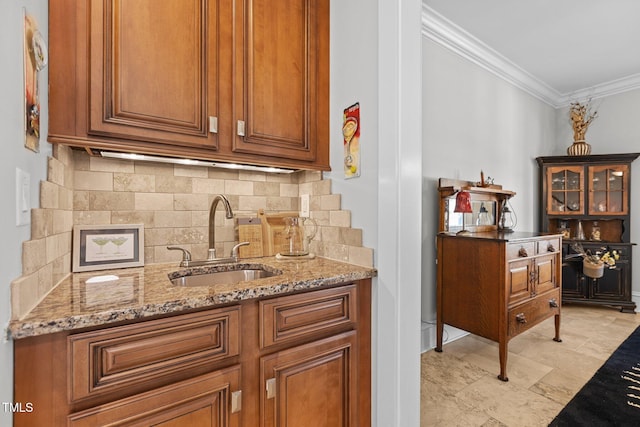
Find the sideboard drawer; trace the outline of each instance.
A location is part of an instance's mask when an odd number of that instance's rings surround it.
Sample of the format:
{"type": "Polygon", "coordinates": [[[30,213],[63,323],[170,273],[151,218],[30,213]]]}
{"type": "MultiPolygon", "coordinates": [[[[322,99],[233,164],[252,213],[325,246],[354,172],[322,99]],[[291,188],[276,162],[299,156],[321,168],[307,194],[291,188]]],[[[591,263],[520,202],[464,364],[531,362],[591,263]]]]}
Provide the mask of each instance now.
{"type": "Polygon", "coordinates": [[[562,247],[561,246],[561,239],[558,237],[552,237],[554,238],[542,239],[538,241],[538,247],[537,254],[543,254],[552,253],[556,252],[561,251],[562,247]]]}
{"type": "Polygon", "coordinates": [[[347,329],[354,326],[357,318],[357,290],[355,285],[349,285],[338,288],[322,290],[264,300],[259,302],[260,318],[260,347],[264,348],[284,342],[309,336],[315,336],[329,331],[334,332],[339,329],[347,329]]]}
{"type": "Polygon", "coordinates": [[[508,335],[512,337],[518,335],[546,318],[560,313],[560,289],[556,288],[550,292],[539,295],[534,299],[512,308],[508,312],[508,335]]]}
{"type": "Polygon", "coordinates": [[[522,242],[511,243],[507,245],[507,259],[508,261],[535,256],[536,242],[530,241],[526,241],[522,242]]]}
{"type": "Polygon", "coordinates": [[[135,324],[115,327],[103,330],[72,335],[67,338],[67,344],[69,359],[69,401],[74,402],[85,398],[97,396],[126,387],[130,387],[158,379],[162,377],[216,362],[239,355],[239,306],[224,308],[189,314],[135,324]]]}

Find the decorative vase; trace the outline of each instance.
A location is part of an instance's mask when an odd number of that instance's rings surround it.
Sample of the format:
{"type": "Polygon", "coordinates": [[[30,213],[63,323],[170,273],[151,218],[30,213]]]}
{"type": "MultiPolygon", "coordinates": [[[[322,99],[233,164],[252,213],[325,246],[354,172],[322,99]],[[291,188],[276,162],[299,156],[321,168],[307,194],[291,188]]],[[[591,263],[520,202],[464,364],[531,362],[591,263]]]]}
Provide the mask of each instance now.
{"type": "Polygon", "coordinates": [[[590,155],[591,151],[591,147],[584,139],[579,141],[575,141],[567,150],[567,154],[570,156],[583,156],[590,155]]]}
{"type": "Polygon", "coordinates": [[[593,278],[599,278],[603,276],[604,272],[604,263],[600,262],[601,263],[594,263],[590,262],[585,259],[583,262],[583,273],[587,276],[593,278]]]}

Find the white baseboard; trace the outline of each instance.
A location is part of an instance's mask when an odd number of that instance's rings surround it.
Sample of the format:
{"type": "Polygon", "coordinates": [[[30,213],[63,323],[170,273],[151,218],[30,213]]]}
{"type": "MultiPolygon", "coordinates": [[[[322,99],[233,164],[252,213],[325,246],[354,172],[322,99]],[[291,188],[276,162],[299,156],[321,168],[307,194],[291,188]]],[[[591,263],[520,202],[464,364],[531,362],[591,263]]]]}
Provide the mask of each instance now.
{"type": "MultiPolygon", "coordinates": [[[[429,322],[422,322],[421,329],[421,351],[424,352],[435,348],[436,344],[436,327],[435,323],[429,322]]],[[[461,330],[444,324],[443,341],[443,345],[449,342],[451,342],[468,335],[468,331],[461,330]]]]}
{"type": "Polygon", "coordinates": [[[639,312],[640,302],[640,292],[632,292],[632,301],[636,303],[636,312],[639,312]]]}

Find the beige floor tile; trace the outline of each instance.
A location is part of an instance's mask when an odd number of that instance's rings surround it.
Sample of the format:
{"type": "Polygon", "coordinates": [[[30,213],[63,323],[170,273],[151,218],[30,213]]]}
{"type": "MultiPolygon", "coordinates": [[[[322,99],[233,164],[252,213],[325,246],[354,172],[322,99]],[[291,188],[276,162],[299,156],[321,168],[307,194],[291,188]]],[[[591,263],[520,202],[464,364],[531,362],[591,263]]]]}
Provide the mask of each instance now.
{"type": "Polygon", "coordinates": [[[421,415],[421,426],[498,426],[503,427],[546,426],[593,375],[609,356],[640,324],[640,316],[619,311],[611,308],[570,305],[562,307],[561,343],[553,341],[554,331],[553,319],[549,319],[510,341],[507,368],[509,382],[497,380],[499,365],[497,343],[471,334],[445,345],[441,354],[432,350],[422,354],[421,415]]]}

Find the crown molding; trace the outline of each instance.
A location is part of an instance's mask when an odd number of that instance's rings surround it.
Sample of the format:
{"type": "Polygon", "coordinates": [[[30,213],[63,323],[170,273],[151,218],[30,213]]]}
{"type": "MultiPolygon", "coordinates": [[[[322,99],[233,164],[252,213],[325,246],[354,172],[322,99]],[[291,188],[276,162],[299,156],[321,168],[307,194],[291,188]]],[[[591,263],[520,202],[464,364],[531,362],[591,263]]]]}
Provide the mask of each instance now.
{"type": "Polygon", "coordinates": [[[422,14],[422,35],[427,38],[485,69],[495,75],[555,108],[566,106],[573,101],[587,98],[594,99],[612,95],[640,88],[640,73],[616,80],[591,87],[568,93],[561,93],[515,64],[505,57],[469,33],[423,3],[422,14]]]}

